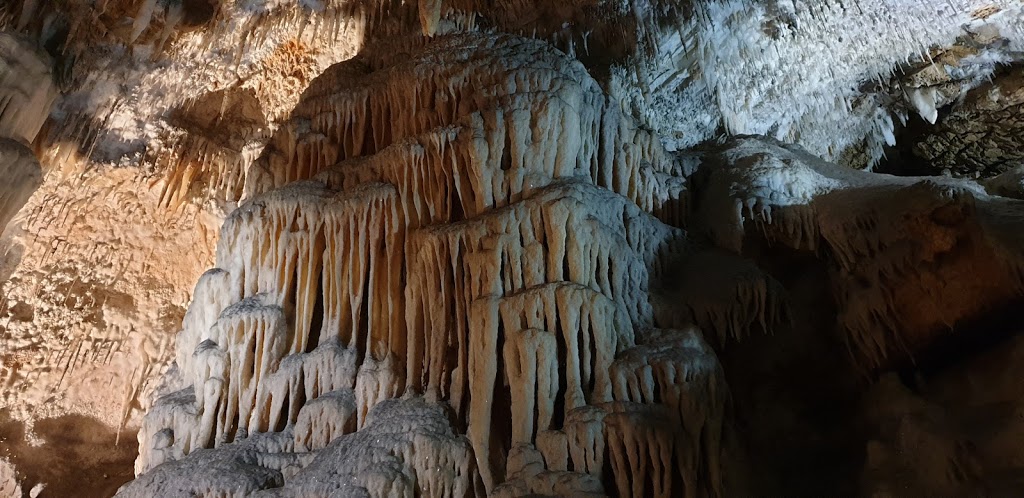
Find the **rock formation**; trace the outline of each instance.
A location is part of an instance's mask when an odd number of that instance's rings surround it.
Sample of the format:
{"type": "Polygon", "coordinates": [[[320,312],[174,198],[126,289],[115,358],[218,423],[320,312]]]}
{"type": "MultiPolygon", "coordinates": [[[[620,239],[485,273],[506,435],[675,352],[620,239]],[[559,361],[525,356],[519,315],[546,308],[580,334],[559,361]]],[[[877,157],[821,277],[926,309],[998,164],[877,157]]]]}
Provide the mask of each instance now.
{"type": "MultiPolygon", "coordinates": [[[[10,179],[0,190],[0,220],[4,225],[3,406],[37,444],[33,422],[81,413],[111,427],[117,445],[137,431],[136,478],[118,489],[118,496],[718,496],[834,493],[848,480],[866,494],[911,489],[926,494],[1010,488],[999,474],[1024,470],[998,461],[1019,453],[990,442],[972,449],[970,426],[947,400],[973,368],[938,366],[962,343],[996,341],[1001,333],[971,328],[1024,302],[1024,189],[1017,157],[1023,7],[1016,1],[814,2],[775,0],[484,2],[465,0],[376,1],[80,0],[56,3],[25,0],[0,7],[0,166],[10,179]],[[854,470],[794,484],[774,469],[839,448],[854,470]],[[850,410],[813,401],[821,385],[850,410]],[[939,369],[933,390],[918,384],[939,369]]],[[[46,492],[31,460],[15,452],[0,462],[0,490],[46,492]]],[[[1005,390],[973,399],[979,406],[1002,399],[1005,390]]],[[[111,494],[109,484],[82,493],[111,494]]]]}
{"type": "MultiPolygon", "coordinates": [[[[226,220],[220,239],[217,266],[201,278],[177,345],[183,389],[156,402],[140,431],[139,479],[124,489],[128,495],[157,487],[147,471],[169,460],[187,461],[200,448],[230,448],[253,433],[282,433],[269,461],[282,493],[325,493],[324,482],[343,482],[377,496],[405,488],[429,495],[598,492],[607,460],[620,494],[719,493],[721,482],[719,458],[726,391],[715,356],[696,330],[659,330],[648,295],[649,283],[674,259],[689,251],[684,232],[663,223],[640,206],[676,221],[683,180],[681,169],[653,138],[616,112],[582,66],[542,43],[509,36],[463,35],[447,37],[369,74],[359,75],[345,62],[317,79],[246,180],[247,201],[226,220]],[[404,478],[368,475],[350,466],[370,465],[389,461],[404,478]],[[625,477],[637,464],[651,469],[650,489],[625,477]],[[301,453],[317,458],[292,477],[289,470],[301,453]],[[439,415],[431,422],[406,405],[433,406],[439,415]],[[353,480],[321,475],[340,466],[353,480]],[[412,440],[390,436],[397,430],[418,435],[412,440]],[[360,443],[388,435],[385,443],[360,443]]],[[[228,492],[215,486],[199,492],[228,492]]]]}
{"type": "Polygon", "coordinates": [[[31,195],[42,184],[42,170],[29,145],[35,139],[47,117],[57,91],[52,77],[49,56],[36,50],[30,43],[6,33],[0,33],[0,171],[5,179],[5,184],[0,192],[0,225],[5,226],[25,204],[31,195]]]}

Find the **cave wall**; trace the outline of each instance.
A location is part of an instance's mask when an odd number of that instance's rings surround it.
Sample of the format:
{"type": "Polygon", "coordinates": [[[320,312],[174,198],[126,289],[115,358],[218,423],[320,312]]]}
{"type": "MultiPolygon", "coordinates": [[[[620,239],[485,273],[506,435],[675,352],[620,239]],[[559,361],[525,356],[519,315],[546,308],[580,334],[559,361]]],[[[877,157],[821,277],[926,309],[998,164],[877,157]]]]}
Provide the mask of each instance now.
{"type": "MultiPolygon", "coordinates": [[[[11,176],[26,179],[4,197],[5,244],[4,409],[27,424],[69,414],[84,414],[116,430],[121,445],[138,430],[140,477],[122,490],[126,495],[234,489],[282,494],[326,493],[344,480],[353,492],[452,494],[730,494],[751,482],[793,490],[742,462],[772,443],[738,429],[764,390],[749,376],[726,374],[751,359],[756,342],[778,336],[775,353],[798,363],[814,355],[785,355],[786,343],[810,334],[805,315],[823,331],[806,340],[837,361],[824,375],[846,384],[853,371],[869,379],[842,389],[857,398],[878,372],[905,369],[965,322],[1016,302],[1021,292],[1017,203],[1021,185],[1014,152],[1018,61],[1021,6],[1014,2],[627,2],[325,1],[321,2],[110,1],[14,2],[0,7],[0,28],[18,35],[0,40],[1,88],[10,97],[0,117],[11,176]],[[795,299],[793,285],[761,243],[811,261],[827,302],[795,299]],[[911,115],[925,124],[900,155],[928,165],[913,171],[946,176],[897,178],[867,173],[897,144],[911,115]],[[424,455],[450,463],[455,473],[430,477],[424,455]],[[745,397],[734,407],[728,383],[745,397]]],[[[765,434],[788,423],[785,415],[756,429],[765,434]]]]}

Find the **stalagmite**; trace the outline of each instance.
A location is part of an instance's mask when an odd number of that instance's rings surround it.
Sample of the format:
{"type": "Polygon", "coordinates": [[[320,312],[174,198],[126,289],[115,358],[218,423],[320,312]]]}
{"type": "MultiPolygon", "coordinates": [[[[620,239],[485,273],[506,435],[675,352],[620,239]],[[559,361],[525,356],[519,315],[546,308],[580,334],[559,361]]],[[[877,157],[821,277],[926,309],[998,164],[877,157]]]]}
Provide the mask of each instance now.
{"type": "Polygon", "coordinates": [[[298,464],[297,456],[288,452],[291,441],[286,439],[287,434],[270,434],[251,437],[216,450],[202,450],[191,453],[188,457],[159,466],[121,488],[118,496],[141,497],[161,495],[172,496],[225,496],[236,497],[251,496],[257,491],[280,486],[284,483],[284,475],[292,473],[289,468],[298,464]]]}
{"type": "Polygon", "coordinates": [[[320,496],[337,494],[371,496],[468,496],[480,493],[479,482],[475,477],[472,451],[464,437],[453,432],[441,408],[418,398],[384,400],[371,411],[365,427],[357,432],[340,437],[316,455],[312,461],[290,479],[284,487],[273,490],[269,496],[320,496]]]}
{"type": "Polygon", "coordinates": [[[305,404],[300,411],[294,428],[296,448],[306,451],[313,451],[323,449],[331,441],[341,436],[355,431],[357,427],[357,406],[354,391],[347,389],[325,393],[317,398],[305,404]]]}

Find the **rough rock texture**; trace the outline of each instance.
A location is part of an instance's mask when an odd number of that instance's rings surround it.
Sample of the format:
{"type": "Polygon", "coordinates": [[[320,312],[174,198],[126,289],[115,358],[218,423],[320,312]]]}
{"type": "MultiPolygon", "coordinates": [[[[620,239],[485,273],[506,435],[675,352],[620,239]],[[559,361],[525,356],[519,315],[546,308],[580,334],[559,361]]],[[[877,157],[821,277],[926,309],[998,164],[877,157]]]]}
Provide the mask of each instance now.
{"type": "Polygon", "coordinates": [[[863,172],[832,165],[791,146],[755,138],[741,138],[709,156],[709,166],[697,172],[695,223],[722,247],[742,252],[748,224],[754,224],[769,241],[796,249],[819,252],[829,259],[840,327],[845,331],[852,349],[863,356],[867,366],[878,366],[893,355],[912,354],[942,335],[959,320],[978,316],[1018,299],[1022,292],[1020,239],[1015,230],[1023,220],[1020,201],[991,195],[975,182],[941,177],[894,177],[863,172]]]}
{"type": "Polygon", "coordinates": [[[122,491],[136,497],[194,469],[244,465],[246,471],[187,484],[205,495],[264,488],[280,495],[345,494],[612,494],[622,496],[725,495],[723,467],[727,390],[716,354],[691,325],[702,324],[722,345],[758,329],[772,331],[785,314],[781,287],[737,257],[751,233],[798,251],[823,253],[838,311],[838,329],[864,370],[888,368],[936,342],[944,324],[976,317],[1022,296],[1018,201],[990,196],[974,181],[897,177],[849,170],[769,139],[737,138],[692,158],[669,156],[607,103],[565,56],[524,38],[445,36],[417,51],[375,68],[358,59],[322,74],[245,179],[246,202],[228,218],[221,232],[216,268],[202,276],[179,338],[177,364],[182,389],[156,402],[140,431],[139,478],[122,491]],[[667,283],[673,271],[688,279],[699,273],[729,290],[698,300],[689,286],[667,283]],[[720,248],[716,251],[665,222],[688,225],[720,248]],[[383,118],[409,110],[391,102],[413,100],[417,119],[383,118]],[[450,414],[436,424],[417,420],[430,409],[450,414]],[[239,456],[265,437],[282,445],[239,456]],[[406,446],[422,430],[430,449],[406,446]],[[680,197],[687,182],[692,190],[686,211],[680,197]],[[657,293],[672,288],[684,306],[657,293]],[[468,70],[485,63],[490,72],[468,70]]]}
{"type": "Polygon", "coordinates": [[[1018,67],[992,81],[973,90],[940,121],[935,130],[914,146],[914,152],[937,170],[949,172],[957,176],[989,177],[1003,172],[1024,160],[1022,137],[1024,133],[1024,121],[1021,116],[1024,112],[1024,68],[1018,67]]]}
{"type": "Polygon", "coordinates": [[[48,115],[57,91],[51,73],[49,56],[35,49],[31,43],[8,33],[0,32],[0,172],[5,180],[0,192],[0,228],[8,224],[42,182],[42,173],[39,163],[28,145],[35,139],[48,115]]]}
{"type": "Polygon", "coordinates": [[[22,143],[11,138],[0,137],[0,172],[6,180],[3,188],[0,192],[0,222],[6,225],[25,204],[42,182],[42,173],[38,162],[30,149],[22,143]]]}
{"type": "Polygon", "coordinates": [[[1014,494],[1021,487],[1021,448],[1015,441],[1022,429],[1021,412],[1022,393],[1018,380],[1022,340],[1017,336],[993,344],[969,360],[946,365],[941,369],[929,369],[912,383],[902,383],[894,376],[886,377],[869,391],[870,423],[877,427],[876,435],[866,444],[866,459],[863,477],[865,492],[943,496],[987,494],[993,496],[1014,494]]]}
{"type": "MultiPolygon", "coordinates": [[[[45,125],[47,110],[23,125],[40,131],[36,149],[46,174],[41,186],[3,235],[3,329],[3,405],[14,419],[32,424],[35,420],[75,413],[93,417],[117,430],[124,428],[130,441],[173,355],[173,339],[189,301],[195,279],[212,264],[218,230],[231,203],[206,195],[208,179],[189,173],[187,167],[218,161],[240,165],[256,156],[252,148],[270,136],[274,119],[281,119],[319,69],[356,49],[352,32],[309,40],[291,31],[296,22],[266,29],[263,44],[244,44],[239,26],[225,27],[226,37],[201,30],[219,9],[215,4],[191,0],[183,2],[8,2],[0,6],[0,25],[25,33],[15,51],[4,33],[1,46],[24,66],[36,55],[46,61],[11,73],[0,67],[2,85],[12,78],[19,93],[4,95],[3,128],[23,122],[20,106],[39,101],[47,90],[52,101],[58,85],[64,89],[45,125]],[[185,172],[190,193],[205,192],[196,203],[185,202],[191,195],[176,195],[173,171],[185,172]],[[33,70],[49,80],[32,82],[33,70]]],[[[23,168],[23,162],[8,166],[6,141],[0,166],[23,168]]]]}
{"type": "Polygon", "coordinates": [[[989,193],[1005,197],[1019,199],[1024,199],[1024,163],[1018,163],[1018,165],[1009,169],[1003,173],[980,182],[986,189],[989,193]]]}
{"type": "Polygon", "coordinates": [[[8,33],[0,33],[0,136],[25,142],[32,142],[48,117],[50,107],[57,96],[56,82],[52,78],[51,59],[47,54],[38,50],[28,41],[8,33]]]}
{"type": "Polygon", "coordinates": [[[23,422],[34,451],[0,440],[6,458],[0,482],[14,491],[70,481],[34,456],[66,444],[70,456],[92,446],[33,428],[80,413],[64,430],[85,433],[90,422],[109,426],[122,447],[138,431],[137,479],[120,490],[124,496],[523,495],[706,496],[874,493],[910,488],[926,494],[1012,488],[1000,474],[1016,467],[979,463],[963,427],[936,416],[936,398],[901,409],[902,394],[889,379],[871,387],[874,376],[898,369],[908,385],[919,365],[956,340],[989,340],[994,333],[966,325],[1022,303],[1021,181],[1016,167],[1019,69],[1001,67],[1022,58],[1021,3],[1013,0],[824,1],[445,1],[24,0],[0,5],[0,137],[0,169],[10,179],[0,191],[5,304],[0,308],[3,415],[23,422]],[[849,168],[874,166],[904,138],[929,162],[922,171],[972,176],[1007,172],[982,183],[944,177],[892,177],[849,168]],[[818,454],[839,455],[849,470],[824,469],[818,454]]]}
{"type": "Polygon", "coordinates": [[[5,496],[20,497],[23,493],[19,483],[17,473],[14,467],[8,462],[8,461],[4,460],[0,462],[0,490],[5,496]]]}

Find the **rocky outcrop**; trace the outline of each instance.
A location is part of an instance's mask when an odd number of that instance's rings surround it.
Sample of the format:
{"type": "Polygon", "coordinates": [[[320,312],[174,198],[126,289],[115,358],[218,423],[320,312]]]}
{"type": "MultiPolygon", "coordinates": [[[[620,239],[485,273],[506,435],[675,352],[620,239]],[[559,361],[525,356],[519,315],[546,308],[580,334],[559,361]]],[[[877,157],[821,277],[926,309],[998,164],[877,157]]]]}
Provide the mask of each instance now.
{"type": "MultiPolygon", "coordinates": [[[[343,484],[358,493],[482,494],[723,495],[727,395],[722,366],[702,335],[710,334],[721,348],[756,331],[783,328],[787,307],[784,288],[742,258],[751,236],[820,256],[829,273],[841,333],[864,371],[889,368],[935,343],[945,324],[970,319],[1022,296],[1018,201],[991,196],[978,184],[965,180],[894,177],[846,169],[770,139],[741,137],[692,157],[672,156],[615,110],[569,59],[537,42],[516,38],[459,35],[440,38],[422,49],[366,74],[360,61],[337,66],[316,81],[265,154],[245,176],[243,194],[252,197],[228,218],[221,233],[216,267],[201,278],[177,343],[181,390],[156,402],[140,431],[139,479],[122,490],[126,496],[141,495],[197,466],[243,465],[244,488],[285,496],[332,492],[343,484]],[[700,275],[724,289],[700,298],[699,288],[678,283],[700,275]],[[420,111],[408,118],[382,118],[407,112],[410,99],[420,111]],[[409,73],[422,75],[410,85],[397,84],[409,73]],[[443,461],[443,475],[428,469],[431,461],[443,461]],[[430,423],[426,413],[448,413],[430,423]]],[[[222,493],[241,484],[213,477],[187,484],[204,493],[222,493]]]]}
{"type": "Polygon", "coordinates": [[[812,251],[827,259],[840,328],[865,367],[878,367],[895,358],[905,359],[946,335],[951,324],[978,317],[1020,298],[1022,292],[1020,240],[1015,231],[1022,221],[1020,200],[990,195],[976,182],[942,177],[891,177],[834,166],[791,146],[756,138],[740,138],[708,156],[708,164],[697,174],[694,189],[700,192],[694,221],[721,247],[743,252],[745,239],[752,234],[794,249],[812,251]]]}

